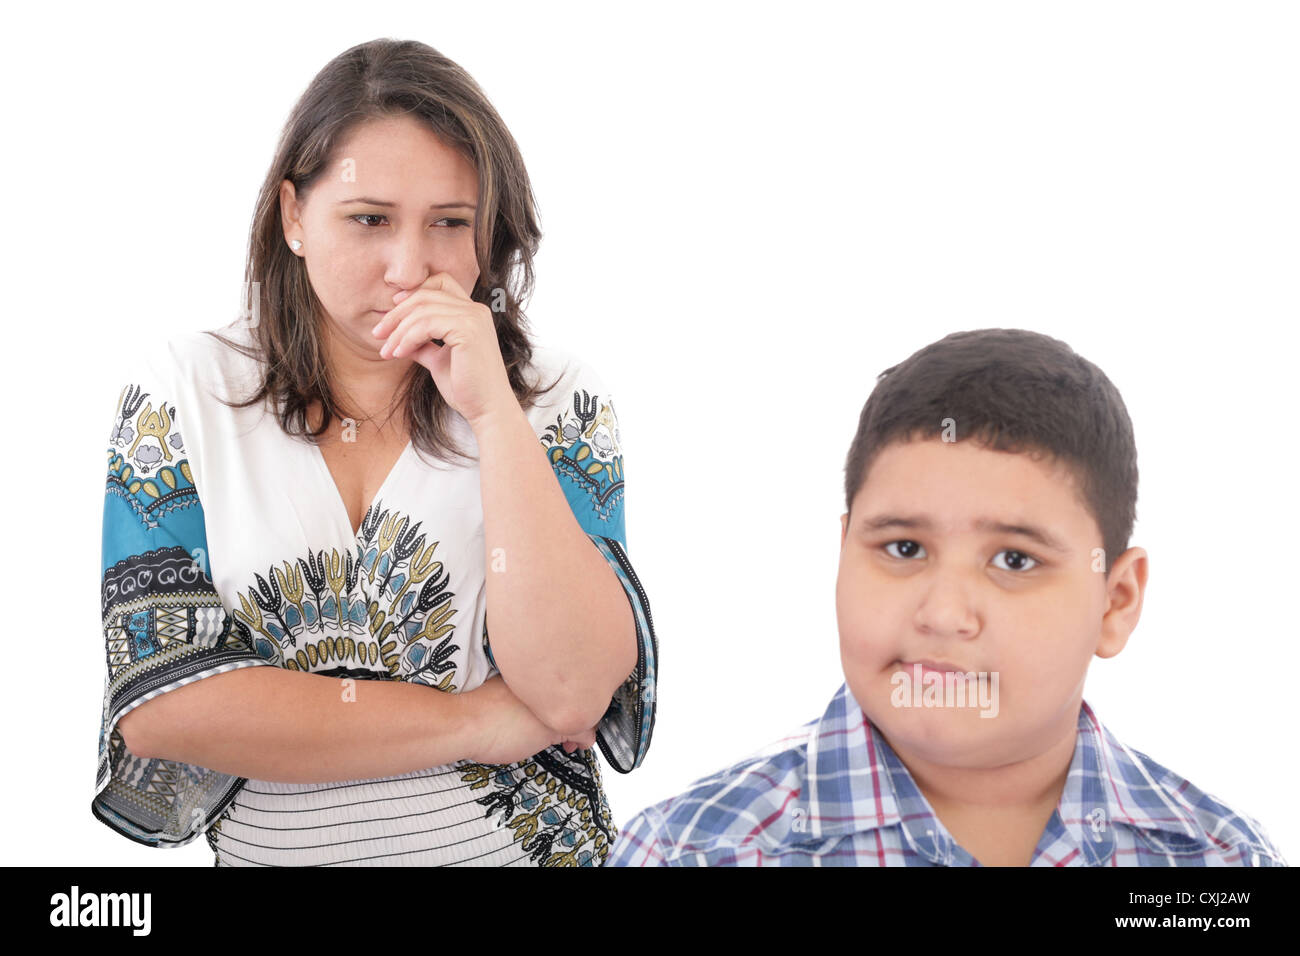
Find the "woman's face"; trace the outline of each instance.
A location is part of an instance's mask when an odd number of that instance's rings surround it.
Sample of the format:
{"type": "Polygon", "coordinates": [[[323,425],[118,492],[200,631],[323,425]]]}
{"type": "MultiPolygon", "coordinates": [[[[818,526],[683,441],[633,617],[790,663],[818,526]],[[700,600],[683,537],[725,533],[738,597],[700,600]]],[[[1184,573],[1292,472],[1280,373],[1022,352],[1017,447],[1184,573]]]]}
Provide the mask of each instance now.
{"type": "Polygon", "coordinates": [[[470,294],[479,276],[474,242],[478,182],[475,167],[423,125],[408,117],[385,117],[364,122],[340,143],[328,167],[301,197],[288,180],[282,181],[280,194],[285,240],[303,242],[296,254],[304,259],[309,279],[334,332],[365,351],[378,352],[385,342],[370,333],[383,312],[392,308],[394,294],[415,289],[434,273],[447,272],[470,294]]]}

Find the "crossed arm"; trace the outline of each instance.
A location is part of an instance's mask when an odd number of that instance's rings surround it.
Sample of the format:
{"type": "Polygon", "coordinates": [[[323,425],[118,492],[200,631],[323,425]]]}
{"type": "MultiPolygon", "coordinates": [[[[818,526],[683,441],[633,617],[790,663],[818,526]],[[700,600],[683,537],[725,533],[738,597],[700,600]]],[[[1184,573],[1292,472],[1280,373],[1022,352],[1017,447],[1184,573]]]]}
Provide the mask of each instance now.
{"type": "Polygon", "coordinates": [[[612,568],[577,521],[544,451],[522,409],[518,406],[476,423],[485,529],[487,615],[493,659],[509,688],[545,723],[560,732],[576,734],[596,726],[616,690],[638,666],[637,635],[628,597],[612,568]]]}

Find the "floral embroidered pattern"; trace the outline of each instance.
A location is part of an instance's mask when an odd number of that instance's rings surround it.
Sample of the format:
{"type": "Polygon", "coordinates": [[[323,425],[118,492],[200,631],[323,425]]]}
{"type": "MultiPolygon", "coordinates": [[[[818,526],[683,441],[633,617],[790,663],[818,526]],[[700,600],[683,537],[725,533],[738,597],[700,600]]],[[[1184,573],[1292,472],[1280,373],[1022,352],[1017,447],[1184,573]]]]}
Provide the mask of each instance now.
{"type": "Polygon", "coordinates": [[[439,542],[427,542],[418,522],[411,526],[408,517],[386,510],[376,501],[363,519],[355,553],[324,550],[254,575],[257,585],[240,594],[236,618],[253,632],[252,645],[260,656],[291,669],[336,676],[419,681],[449,692],[456,691],[454,655],[461,647],[453,642],[455,607],[446,568],[434,556],[439,542]]]}
{"type": "Polygon", "coordinates": [[[603,866],[616,833],[603,791],[598,766],[590,749],[566,754],[561,747],[551,747],[524,761],[498,767],[469,762],[463,764],[459,774],[470,790],[490,790],[476,801],[485,808],[485,817],[495,817],[499,825],[514,831],[513,839],[534,864],[544,866],[603,866]]]}

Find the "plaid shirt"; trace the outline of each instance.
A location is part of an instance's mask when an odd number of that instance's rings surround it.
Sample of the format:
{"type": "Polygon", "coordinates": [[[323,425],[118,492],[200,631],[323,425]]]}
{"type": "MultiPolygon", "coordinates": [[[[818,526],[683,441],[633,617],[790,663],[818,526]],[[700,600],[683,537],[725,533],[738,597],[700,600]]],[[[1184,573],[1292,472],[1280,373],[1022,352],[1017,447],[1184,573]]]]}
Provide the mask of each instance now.
{"type": "MultiPolygon", "coordinates": [[[[846,684],[841,686],[823,716],[730,768],[696,782],[686,793],[645,809],[622,829],[606,865],[905,866],[976,866],[981,865],[952,838],[917,787],[903,763],[864,714],[846,684]]],[[[1145,756],[1119,743],[1083,701],[1074,753],[1061,799],[1035,850],[1032,866],[1287,866],[1261,826],[1145,756]]]]}

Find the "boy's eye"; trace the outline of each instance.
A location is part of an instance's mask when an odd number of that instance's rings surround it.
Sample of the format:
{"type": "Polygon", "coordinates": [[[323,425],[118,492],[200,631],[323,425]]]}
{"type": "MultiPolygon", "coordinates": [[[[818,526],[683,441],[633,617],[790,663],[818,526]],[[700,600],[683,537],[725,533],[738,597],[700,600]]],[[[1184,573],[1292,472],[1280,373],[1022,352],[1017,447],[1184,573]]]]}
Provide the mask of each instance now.
{"type": "MultiPolygon", "coordinates": [[[[1024,552],[1014,549],[1005,549],[995,556],[994,561],[995,566],[1003,570],[1023,573],[1038,566],[1039,561],[1024,552]],[[1006,556],[1003,561],[998,560],[1006,556]]],[[[915,540],[906,539],[887,543],[883,546],[886,553],[893,557],[906,560],[925,556],[924,548],[915,540]]]]}
{"type": "Polygon", "coordinates": [[[924,549],[917,542],[910,540],[901,540],[887,543],[884,547],[886,551],[890,556],[899,558],[908,559],[915,557],[919,553],[923,554],[924,549]],[[901,554],[889,549],[897,547],[901,554]]]}
{"type": "Polygon", "coordinates": [[[995,565],[1002,569],[1017,572],[1022,572],[1030,570],[1038,564],[1037,560],[1021,551],[1013,549],[1007,549],[1000,552],[994,559],[995,565]],[[1003,555],[1010,556],[1005,564],[997,565],[997,558],[1003,555]]]}

